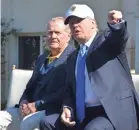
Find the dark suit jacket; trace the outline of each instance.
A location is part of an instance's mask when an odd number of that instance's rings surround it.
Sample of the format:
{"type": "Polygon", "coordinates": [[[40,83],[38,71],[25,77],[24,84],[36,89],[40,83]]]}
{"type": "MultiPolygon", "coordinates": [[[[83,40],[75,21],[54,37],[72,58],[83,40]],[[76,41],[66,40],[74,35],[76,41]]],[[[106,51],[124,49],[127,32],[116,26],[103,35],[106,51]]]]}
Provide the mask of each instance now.
{"type": "MultiPolygon", "coordinates": [[[[99,98],[109,118],[114,126],[116,130],[136,130],[138,126],[137,123],[137,116],[136,110],[138,110],[139,110],[139,98],[136,92],[131,78],[130,69],[129,69],[126,57],[125,50],[125,48],[128,38],[126,21],[122,23],[113,25],[108,24],[109,28],[108,30],[101,34],[97,34],[90,47],[87,55],[86,62],[87,69],[89,78],[94,91],[95,91],[99,98]],[[136,105],[136,109],[135,108],[135,103],[136,105]]],[[[76,91],[76,85],[75,68],[78,51],[79,49],[75,50],[67,60],[67,76],[66,80],[67,90],[67,97],[64,101],[64,105],[72,107],[75,111],[74,111],[76,116],[76,107],[75,103],[76,91]]]]}
{"type": "MultiPolygon", "coordinates": [[[[42,88],[41,93],[38,94],[41,95],[42,98],[39,100],[42,100],[41,105],[36,109],[41,110],[47,110],[47,113],[51,113],[57,111],[59,111],[61,106],[61,99],[64,98],[64,90],[65,92],[64,86],[66,74],[65,67],[65,62],[67,58],[74,50],[74,48],[70,45],[68,45],[68,46],[60,56],[57,60],[54,65],[46,74],[44,82],[42,88]]],[[[22,100],[26,100],[29,102],[33,102],[33,94],[36,86],[36,82],[38,77],[40,74],[40,68],[44,62],[47,56],[46,52],[45,54],[41,55],[36,62],[35,68],[33,72],[33,74],[27,85],[25,90],[20,100],[20,103],[22,100]]]]}

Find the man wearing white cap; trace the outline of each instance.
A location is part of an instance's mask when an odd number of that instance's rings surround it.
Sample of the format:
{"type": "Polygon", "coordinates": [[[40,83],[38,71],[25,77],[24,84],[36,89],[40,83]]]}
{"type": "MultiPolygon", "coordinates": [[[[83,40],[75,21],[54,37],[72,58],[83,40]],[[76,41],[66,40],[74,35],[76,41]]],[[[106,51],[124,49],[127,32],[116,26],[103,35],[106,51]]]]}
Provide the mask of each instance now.
{"type": "Polygon", "coordinates": [[[72,53],[67,62],[67,75],[66,79],[67,91],[67,98],[65,98],[64,103],[63,111],[61,117],[62,122],[67,126],[75,126],[78,130],[82,129],[89,130],[135,130],[139,129],[139,98],[136,92],[131,78],[130,71],[127,61],[125,51],[126,44],[128,39],[127,28],[127,23],[122,18],[122,13],[119,11],[113,10],[108,13],[108,29],[101,34],[98,31],[93,11],[86,5],[73,4],[67,11],[66,16],[65,24],[69,24],[74,39],[81,45],[76,51],[72,53]]]}

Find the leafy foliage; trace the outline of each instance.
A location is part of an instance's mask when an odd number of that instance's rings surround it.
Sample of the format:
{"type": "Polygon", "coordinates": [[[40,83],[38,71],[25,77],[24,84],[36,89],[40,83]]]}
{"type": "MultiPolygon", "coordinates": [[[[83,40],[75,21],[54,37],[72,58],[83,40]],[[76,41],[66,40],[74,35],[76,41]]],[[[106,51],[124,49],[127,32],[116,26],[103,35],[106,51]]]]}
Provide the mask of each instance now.
{"type": "Polygon", "coordinates": [[[6,19],[2,18],[1,21],[1,46],[3,47],[6,43],[8,39],[8,35],[9,37],[12,33],[12,35],[16,35],[17,33],[21,31],[21,29],[17,29],[11,26],[14,20],[15,19],[12,19],[7,22],[6,19]]]}

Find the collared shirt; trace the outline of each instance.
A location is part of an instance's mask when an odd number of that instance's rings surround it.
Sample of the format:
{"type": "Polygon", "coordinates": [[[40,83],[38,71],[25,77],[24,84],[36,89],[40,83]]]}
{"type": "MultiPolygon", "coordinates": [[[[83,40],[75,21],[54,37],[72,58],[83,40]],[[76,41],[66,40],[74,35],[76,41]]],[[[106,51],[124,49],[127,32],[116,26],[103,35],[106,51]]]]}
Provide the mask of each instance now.
{"type": "Polygon", "coordinates": [[[49,64],[54,60],[57,58],[58,59],[62,53],[61,51],[57,56],[51,56],[51,54],[50,52],[47,58],[48,60],[48,64],[49,64]]]}
{"type": "MultiPolygon", "coordinates": [[[[86,107],[95,106],[101,105],[101,103],[94,90],[93,86],[92,86],[90,81],[89,78],[86,65],[85,66],[85,103],[86,107]]],[[[96,33],[83,45],[85,45],[89,48],[96,35],[96,33]]],[[[77,74],[77,70],[78,56],[77,57],[76,65],[75,76],[77,74]]],[[[82,46],[82,44],[79,45],[82,46]]]]}
{"type": "Polygon", "coordinates": [[[47,58],[46,56],[46,60],[48,60],[47,63],[46,65],[45,62],[43,63],[40,69],[41,74],[46,74],[54,65],[56,61],[60,56],[62,53],[61,51],[57,56],[51,56],[51,54],[50,52],[47,58]]]}

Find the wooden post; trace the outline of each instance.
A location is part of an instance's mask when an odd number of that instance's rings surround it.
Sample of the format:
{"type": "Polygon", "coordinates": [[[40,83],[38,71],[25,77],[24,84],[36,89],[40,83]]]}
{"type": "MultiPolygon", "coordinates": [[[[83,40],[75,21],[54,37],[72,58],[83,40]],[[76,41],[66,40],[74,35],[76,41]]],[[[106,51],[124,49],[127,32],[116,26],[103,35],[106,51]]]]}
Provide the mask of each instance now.
{"type": "Polygon", "coordinates": [[[12,68],[12,70],[15,70],[16,69],[16,65],[13,65],[12,68]]]}

